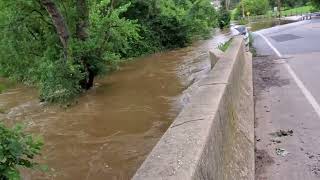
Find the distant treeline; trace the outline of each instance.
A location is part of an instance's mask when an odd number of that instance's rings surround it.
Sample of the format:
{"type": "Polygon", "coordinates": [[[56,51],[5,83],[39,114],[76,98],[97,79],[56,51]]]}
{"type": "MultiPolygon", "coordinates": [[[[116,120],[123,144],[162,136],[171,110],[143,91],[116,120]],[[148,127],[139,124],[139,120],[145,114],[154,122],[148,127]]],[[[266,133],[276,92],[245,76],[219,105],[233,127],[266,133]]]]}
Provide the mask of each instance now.
{"type": "MultiPolygon", "coordinates": [[[[250,14],[248,15],[264,15],[268,12],[275,9],[273,8],[279,6],[278,1],[279,0],[242,0],[237,4],[236,9],[233,15],[235,19],[242,17],[243,13],[247,16],[249,12],[250,14]]],[[[303,6],[307,4],[311,4],[312,3],[308,0],[281,0],[280,3],[281,9],[285,8],[289,9],[291,8],[303,6]]],[[[315,0],[313,1],[317,1],[319,0],[315,0]]]]}

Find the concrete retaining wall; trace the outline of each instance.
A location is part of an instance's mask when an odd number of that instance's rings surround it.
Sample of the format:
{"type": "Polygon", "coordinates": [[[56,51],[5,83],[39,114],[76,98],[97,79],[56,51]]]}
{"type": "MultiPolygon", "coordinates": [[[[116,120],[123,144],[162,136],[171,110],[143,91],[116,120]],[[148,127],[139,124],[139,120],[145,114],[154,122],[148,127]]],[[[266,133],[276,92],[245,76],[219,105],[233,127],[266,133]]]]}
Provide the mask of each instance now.
{"type": "Polygon", "coordinates": [[[253,100],[252,71],[252,58],[251,54],[245,51],[244,40],[240,37],[235,37],[228,51],[221,55],[220,58],[213,68],[209,75],[198,83],[199,88],[196,94],[192,97],[191,101],[182,111],[161,139],[137,172],[132,180],[243,180],[254,180],[254,123],[253,100]]]}

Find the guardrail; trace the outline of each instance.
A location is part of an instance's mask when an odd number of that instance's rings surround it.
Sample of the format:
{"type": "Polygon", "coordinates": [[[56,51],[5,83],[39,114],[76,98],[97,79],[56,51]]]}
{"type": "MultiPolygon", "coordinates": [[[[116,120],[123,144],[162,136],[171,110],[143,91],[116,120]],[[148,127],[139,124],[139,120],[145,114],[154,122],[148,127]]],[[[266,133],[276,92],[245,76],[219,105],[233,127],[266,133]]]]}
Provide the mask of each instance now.
{"type": "Polygon", "coordinates": [[[255,22],[261,20],[269,19],[282,18],[290,17],[295,16],[300,16],[299,20],[308,20],[315,16],[319,16],[320,14],[319,12],[315,12],[311,13],[312,12],[293,11],[289,11],[289,13],[281,14],[281,18],[279,14],[280,13],[274,13],[263,15],[247,16],[243,19],[245,19],[245,21],[255,22]]]}
{"type": "Polygon", "coordinates": [[[197,92],[192,96],[189,104],[184,108],[152,151],[134,176],[133,180],[219,180],[223,179],[232,180],[254,180],[254,122],[253,99],[252,70],[252,55],[245,50],[245,43],[242,36],[235,37],[226,53],[211,53],[210,57],[213,67],[208,76],[197,83],[197,92]]]}

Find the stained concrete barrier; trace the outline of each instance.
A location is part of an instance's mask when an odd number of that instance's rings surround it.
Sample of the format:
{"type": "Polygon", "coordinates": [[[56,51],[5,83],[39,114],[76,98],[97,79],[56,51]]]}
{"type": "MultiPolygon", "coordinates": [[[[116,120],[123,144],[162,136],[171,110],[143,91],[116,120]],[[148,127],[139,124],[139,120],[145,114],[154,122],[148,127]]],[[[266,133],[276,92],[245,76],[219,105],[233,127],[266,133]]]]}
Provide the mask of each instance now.
{"type": "Polygon", "coordinates": [[[221,55],[218,61],[213,60],[215,65],[207,77],[201,80],[198,84],[198,90],[192,98],[190,103],[185,107],[158,143],[134,176],[132,180],[243,180],[254,180],[254,124],[252,70],[252,55],[245,51],[245,44],[243,38],[235,37],[227,52],[221,55]]]}

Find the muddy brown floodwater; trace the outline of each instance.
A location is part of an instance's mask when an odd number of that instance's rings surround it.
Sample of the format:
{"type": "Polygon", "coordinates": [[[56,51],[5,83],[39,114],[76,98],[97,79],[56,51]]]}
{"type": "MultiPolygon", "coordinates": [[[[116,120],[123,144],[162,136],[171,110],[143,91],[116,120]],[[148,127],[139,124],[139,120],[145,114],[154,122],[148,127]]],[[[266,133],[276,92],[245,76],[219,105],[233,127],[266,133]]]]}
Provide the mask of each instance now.
{"type": "Polygon", "coordinates": [[[193,81],[200,77],[210,69],[208,57],[208,50],[216,48],[218,44],[227,40],[229,35],[217,31],[212,39],[200,41],[189,47],[137,58],[122,65],[119,71],[97,80],[97,86],[78,99],[78,103],[67,109],[41,104],[37,98],[37,93],[34,89],[21,86],[17,86],[0,95],[0,118],[9,124],[22,123],[26,125],[26,130],[35,134],[39,134],[43,137],[45,144],[43,152],[39,161],[49,167],[49,171],[45,173],[23,170],[24,179],[41,180],[46,179],[69,180],[100,180],[130,179],[157,142],[172,122],[187,101],[188,94],[184,93],[193,81]]]}

